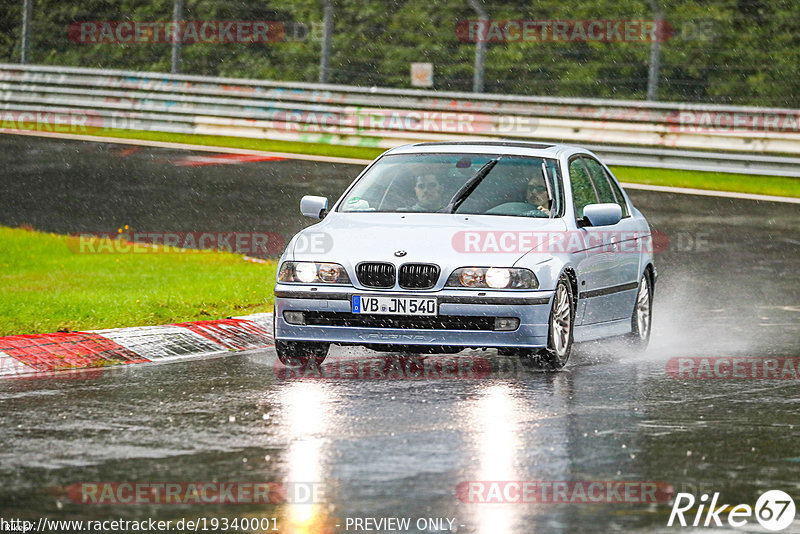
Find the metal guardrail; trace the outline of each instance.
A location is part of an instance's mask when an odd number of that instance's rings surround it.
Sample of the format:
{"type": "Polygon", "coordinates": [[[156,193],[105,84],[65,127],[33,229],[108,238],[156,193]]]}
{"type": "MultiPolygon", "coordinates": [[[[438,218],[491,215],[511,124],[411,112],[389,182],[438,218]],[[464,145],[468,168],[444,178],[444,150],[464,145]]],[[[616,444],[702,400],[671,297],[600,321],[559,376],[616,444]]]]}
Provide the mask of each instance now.
{"type": "Polygon", "coordinates": [[[388,148],[404,143],[461,139],[513,139],[562,142],[583,145],[601,154],[610,164],[794,176],[800,176],[800,141],[800,110],[750,107],[481,94],[343,86],[60,67],[0,64],[0,106],[3,130],[22,124],[66,122],[62,127],[102,131],[111,128],[232,136],[388,148]]]}

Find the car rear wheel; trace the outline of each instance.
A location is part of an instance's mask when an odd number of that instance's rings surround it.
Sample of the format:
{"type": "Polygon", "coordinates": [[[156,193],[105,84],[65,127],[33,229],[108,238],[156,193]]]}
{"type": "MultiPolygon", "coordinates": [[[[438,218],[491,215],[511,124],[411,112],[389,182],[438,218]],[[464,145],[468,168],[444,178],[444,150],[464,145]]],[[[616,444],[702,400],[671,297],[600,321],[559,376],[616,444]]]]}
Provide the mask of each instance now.
{"type": "Polygon", "coordinates": [[[636,350],[641,351],[645,350],[649,342],[652,324],[652,288],[648,274],[645,272],[641,278],[631,321],[632,330],[628,338],[631,344],[636,350]]]}
{"type": "Polygon", "coordinates": [[[326,359],[330,344],[319,342],[304,342],[276,340],[275,345],[278,359],[285,365],[292,367],[301,366],[306,367],[312,359],[315,365],[319,366],[326,359]]]}

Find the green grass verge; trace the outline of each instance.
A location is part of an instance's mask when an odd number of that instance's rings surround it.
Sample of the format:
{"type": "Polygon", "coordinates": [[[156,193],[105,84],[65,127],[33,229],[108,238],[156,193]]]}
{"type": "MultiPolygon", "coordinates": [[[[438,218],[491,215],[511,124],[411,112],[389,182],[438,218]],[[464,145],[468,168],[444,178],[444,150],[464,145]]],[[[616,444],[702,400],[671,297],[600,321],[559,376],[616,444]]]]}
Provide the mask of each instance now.
{"type": "MultiPolygon", "coordinates": [[[[695,171],[619,166],[615,166],[611,168],[617,177],[624,182],[759,194],[795,197],[800,197],[800,178],[794,178],[774,176],[695,171]]],[[[236,137],[113,129],[102,129],[102,131],[87,131],[88,134],[110,137],[193,144],[210,146],[329,156],[333,156],[371,160],[381,154],[385,150],[371,146],[351,146],[315,143],[281,141],[236,137]]]]}
{"type": "Polygon", "coordinates": [[[0,335],[5,335],[162,324],[195,320],[214,319],[272,310],[272,299],[276,267],[274,262],[262,264],[245,261],[243,256],[225,252],[73,253],[68,246],[67,236],[0,227],[0,323],[0,335]]]}
{"type": "Polygon", "coordinates": [[[724,191],[793,197],[800,197],[800,178],[758,175],[721,173],[717,172],[693,171],[616,166],[611,168],[615,175],[620,181],[634,183],[724,191]]]}
{"type": "Polygon", "coordinates": [[[140,132],[132,132],[128,130],[104,130],[103,136],[111,137],[130,138],[202,145],[207,146],[237,148],[290,153],[340,157],[371,160],[383,153],[385,149],[366,146],[356,146],[284,141],[238,137],[207,135],[144,131],[140,132]]]}

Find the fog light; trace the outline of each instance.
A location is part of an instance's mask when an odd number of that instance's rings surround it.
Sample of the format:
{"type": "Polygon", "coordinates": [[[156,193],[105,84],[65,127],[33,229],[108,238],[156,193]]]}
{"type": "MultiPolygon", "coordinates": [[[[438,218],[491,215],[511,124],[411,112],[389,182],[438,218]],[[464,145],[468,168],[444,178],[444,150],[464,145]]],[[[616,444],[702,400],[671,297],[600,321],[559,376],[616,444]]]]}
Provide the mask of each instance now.
{"type": "Polygon", "coordinates": [[[306,325],[305,319],[304,312],[300,311],[284,311],[283,316],[286,322],[290,324],[299,325],[306,325]]]}
{"type": "Polygon", "coordinates": [[[520,321],[518,318],[510,318],[496,317],[494,324],[494,331],[511,331],[515,330],[519,327],[520,321]]]}

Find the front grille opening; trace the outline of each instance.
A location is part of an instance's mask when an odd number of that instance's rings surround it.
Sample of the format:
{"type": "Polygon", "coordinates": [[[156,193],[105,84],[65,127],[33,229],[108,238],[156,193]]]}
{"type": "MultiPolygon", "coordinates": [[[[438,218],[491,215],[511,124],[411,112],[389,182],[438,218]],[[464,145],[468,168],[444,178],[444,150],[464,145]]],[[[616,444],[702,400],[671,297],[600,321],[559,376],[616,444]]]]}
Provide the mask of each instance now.
{"type": "Polygon", "coordinates": [[[399,316],[377,315],[365,315],[342,312],[315,312],[305,312],[306,325],[376,328],[414,329],[433,330],[466,330],[491,331],[496,329],[495,317],[489,316],[399,316]]]}
{"type": "Polygon", "coordinates": [[[366,287],[377,288],[394,288],[396,273],[394,264],[378,262],[367,262],[356,265],[356,272],[359,282],[366,287]]]}
{"type": "Polygon", "coordinates": [[[435,285],[439,278],[440,270],[437,265],[429,264],[405,264],[400,267],[398,279],[400,287],[407,289],[430,289],[435,285]]]}

